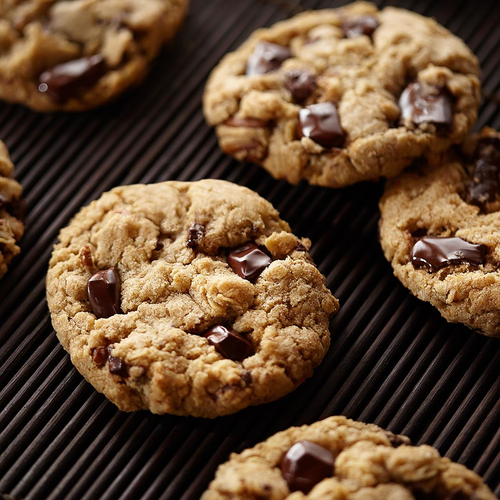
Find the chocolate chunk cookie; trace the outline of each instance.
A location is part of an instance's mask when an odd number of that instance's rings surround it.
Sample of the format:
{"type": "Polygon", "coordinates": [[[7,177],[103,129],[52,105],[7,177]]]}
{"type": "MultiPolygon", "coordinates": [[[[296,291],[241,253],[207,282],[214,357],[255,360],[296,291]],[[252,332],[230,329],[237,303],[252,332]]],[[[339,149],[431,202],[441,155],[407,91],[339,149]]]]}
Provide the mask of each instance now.
{"type": "Polygon", "coordinates": [[[475,121],[480,98],[478,61],[464,43],[434,21],[411,12],[391,7],[378,11],[373,4],[359,2],[339,9],[307,12],[269,28],[259,30],[235,52],[226,56],[211,75],[204,96],[204,109],[207,121],[216,128],[222,150],[238,159],[260,164],[274,176],[296,184],[303,178],[310,183],[331,187],[340,187],[361,181],[396,176],[416,158],[426,153],[443,151],[462,141],[475,121]]]}
{"type": "Polygon", "coordinates": [[[24,104],[38,111],[81,111],[97,107],[107,102],[144,78],[152,61],[158,54],[162,46],[174,36],[181,23],[187,10],[188,0],[5,0],[0,3],[0,99],[24,104]]]}
{"type": "Polygon", "coordinates": [[[219,467],[216,476],[201,500],[243,499],[248,500],[268,499],[279,500],[289,499],[332,500],[467,500],[496,500],[494,496],[478,475],[463,466],[441,457],[436,449],[426,445],[412,447],[408,437],[395,435],[371,424],[366,424],[341,417],[331,417],[309,426],[294,427],[276,434],[264,442],[239,454],[232,454],[229,461],[219,467]]]}
{"type": "Polygon", "coordinates": [[[488,336],[500,337],[500,135],[491,129],[485,129],[479,134],[470,136],[465,142],[460,154],[451,153],[420,168],[409,171],[388,182],[381,202],[380,239],[386,258],[391,262],[395,274],[414,295],[434,305],[448,321],[461,323],[488,336]]]}
{"type": "Polygon", "coordinates": [[[25,209],[22,197],[22,186],[12,178],[13,166],[4,143],[0,141],[0,279],[6,273],[8,266],[14,257],[20,253],[20,249],[18,243],[24,232],[24,226],[23,222],[25,209]]]}
{"type": "Polygon", "coordinates": [[[295,237],[271,204],[250,190],[224,181],[205,180],[193,183],[173,182],[115,188],[82,210],[60,234],[60,243],[54,248],[47,279],[47,297],[54,327],[61,342],[77,368],[94,387],[124,411],[148,409],[155,413],[214,417],[233,413],[246,407],[275,400],[292,391],[309,376],[322,360],[330,344],[329,319],[338,311],[338,302],[325,286],[324,278],[314,265],[307,252],[311,242],[295,237]]]}

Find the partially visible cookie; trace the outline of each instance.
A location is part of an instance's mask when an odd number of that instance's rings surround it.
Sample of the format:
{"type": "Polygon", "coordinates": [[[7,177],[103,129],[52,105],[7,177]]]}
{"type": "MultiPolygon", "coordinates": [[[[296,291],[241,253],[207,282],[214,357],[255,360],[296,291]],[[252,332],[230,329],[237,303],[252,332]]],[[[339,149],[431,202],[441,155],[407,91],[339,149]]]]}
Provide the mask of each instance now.
{"type": "Polygon", "coordinates": [[[237,51],[224,57],[210,77],[204,96],[204,110],[207,121],[216,128],[222,150],[240,160],[247,160],[261,165],[275,177],[297,184],[303,178],[310,183],[331,187],[340,187],[362,181],[395,176],[415,159],[426,153],[446,150],[453,144],[461,142],[475,122],[480,99],[478,60],[462,41],[433,20],[405,10],[389,7],[379,11],[373,4],[358,2],[342,8],[307,12],[254,33],[237,51]]]}
{"type": "Polygon", "coordinates": [[[188,4],[188,0],[5,0],[0,3],[0,99],[11,102],[21,103],[38,111],[81,111],[97,107],[116,97],[128,88],[141,82],[147,73],[152,60],[157,56],[163,45],[173,37],[182,23],[188,4]]]}
{"type": "Polygon", "coordinates": [[[6,273],[8,266],[14,257],[20,253],[19,241],[23,235],[24,231],[24,202],[22,198],[22,188],[20,184],[12,178],[13,165],[10,159],[8,151],[4,143],[0,141],[0,279],[6,273]]]}
{"type": "Polygon", "coordinates": [[[47,279],[47,296],[53,324],[59,339],[77,368],[93,386],[124,411],[148,409],[155,413],[214,417],[233,413],[246,407],[275,400],[290,392],[311,375],[326,354],[330,343],[329,320],[338,310],[338,302],[325,286],[325,280],[307,253],[310,241],[296,238],[271,204],[249,189],[224,181],[204,180],[197,182],[167,182],[154,185],[138,185],[116,188],[82,210],[60,234],[60,243],[54,248],[47,279]]]}
{"type": "Polygon", "coordinates": [[[479,134],[470,136],[466,141],[460,154],[451,153],[420,168],[406,172],[394,180],[388,181],[384,195],[380,202],[380,241],[386,257],[392,265],[396,276],[415,296],[434,305],[448,321],[462,323],[483,334],[500,338],[500,133],[486,128],[479,134]]]}
{"type": "Polygon", "coordinates": [[[283,500],[395,500],[496,500],[494,496],[478,475],[463,466],[441,457],[436,449],[426,445],[412,446],[409,439],[386,431],[372,424],[366,424],[341,417],[331,417],[308,426],[292,427],[239,454],[232,454],[229,461],[219,467],[215,477],[201,500],[258,500],[262,499],[283,500]]]}

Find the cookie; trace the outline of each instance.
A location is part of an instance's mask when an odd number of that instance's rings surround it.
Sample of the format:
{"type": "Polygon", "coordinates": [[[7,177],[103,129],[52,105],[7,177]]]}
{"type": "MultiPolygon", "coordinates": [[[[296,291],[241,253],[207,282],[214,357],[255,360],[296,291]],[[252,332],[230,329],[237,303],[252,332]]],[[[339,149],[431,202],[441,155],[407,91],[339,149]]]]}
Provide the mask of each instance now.
{"type": "Polygon", "coordinates": [[[470,136],[466,141],[460,154],[451,153],[437,160],[405,173],[387,183],[385,192],[380,202],[380,241],[386,257],[393,267],[395,275],[415,296],[434,305],[447,321],[461,323],[487,336],[500,337],[500,272],[498,266],[500,257],[500,133],[485,128],[480,134],[470,136]]]}
{"type": "Polygon", "coordinates": [[[372,424],[366,424],[341,417],[328,418],[308,426],[290,428],[239,454],[232,454],[229,461],[218,468],[216,476],[201,500],[221,500],[230,498],[234,500],[283,499],[298,500],[306,498],[313,500],[467,500],[496,500],[494,496],[478,475],[463,466],[441,457],[436,449],[426,445],[412,446],[409,439],[386,431],[372,424]]]}
{"type": "Polygon", "coordinates": [[[233,413],[246,407],[275,400],[289,393],[308,377],[325,356],[330,343],[329,320],[338,310],[338,302],[325,286],[325,280],[308,255],[309,240],[296,238],[270,203],[248,189],[225,181],[205,180],[197,182],[169,182],[116,188],[82,210],[62,232],[51,259],[47,280],[47,296],[53,324],[59,339],[82,375],[123,411],[148,409],[155,413],[214,417],[233,413]]]}
{"type": "Polygon", "coordinates": [[[361,181],[396,176],[415,159],[429,152],[443,151],[462,141],[476,120],[480,96],[478,60],[462,41],[433,20],[405,10],[389,7],[379,11],[370,3],[358,2],[342,8],[307,12],[266,29],[258,30],[235,52],[224,57],[209,79],[204,96],[204,110],[207,121],[215,126],[222,150],[238,159],[260,164],[274,177],[294,184],[304,179],[313,184],[337,188],[361,181]]]}
{"type": "Polygon", "coordinates": [[[181,24],[187,10],[188,0],[25,0],[5,0],[0,3],[0,99],[28,106],[37,111],[81,111],[97,107],[116,97],[130,87],[141,82],[146,75],[153,59],[157,56],[163,45],[173,37],[181,24]]]}
{"type": "Polygon", "coordinates": [[[24,231],[24,225],[23,223],[25,208],[24,202],[22,198],[22,188],[20,184],[12,178],[13,165],[10,159],[8,151],[4,143],[0,141],[0,279],[7,272],[8,266],[14,257],[20,253],[19,241],[23,235],[24,231]]]}

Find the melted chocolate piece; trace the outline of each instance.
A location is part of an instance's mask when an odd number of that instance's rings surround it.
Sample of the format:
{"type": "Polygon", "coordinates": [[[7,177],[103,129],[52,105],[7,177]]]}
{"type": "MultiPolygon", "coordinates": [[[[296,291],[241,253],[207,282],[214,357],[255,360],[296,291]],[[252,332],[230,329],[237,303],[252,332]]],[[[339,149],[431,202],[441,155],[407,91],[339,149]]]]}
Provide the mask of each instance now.
{"type": "Polygon", "coordinates": [[[302,439],[289,449],[282,462],[281,467],[282,475],[288,484],[290,491],[301,491],[306,494],[317,484],[324,479],[333,475],[334,467],[334,457],[330,451],[314,443],[302,439]]]}
{"type": "Polygon", "coordinates": [[[116,268],[112,268],[98,272],[89,279],[87,286],[87,292],[89,301],[92,309],[97,318],[108,318],[113,315],[121,313],[120,304],[120,278],[116,268]]]}
{"type": "Polygon", "coordinates": [[[474,174],[472,179],[467,188],[467,201],[472,204],[482,207],[487,203],[495,201],[500,192],[500,182],[499,169],[496,165],[491,165],[480,158],[476,163],[474,174]]]}
{"type": "Polygon", "coordinates": [[[196,249],[199,245],[206,232],[206,230],[204,226],[195,222],[190,226],[188,235],[188,239],[186,244],[188,248],[196,249]]]}
{"type": "Polygon", "coordinates": [[[90,87],[96,83],[106,72],[106,64],[102,55],[98,54],[90,57],[86,57],[70,61],[56,66],[42,73],[39,78],[39,91],[48,94],[54,99],[60,101],[64,101],[77,94],[81,88],[90,87]]]}
{"type": "Polygon", "coordinates": [[[307,100],[317,87],[315,75],[305,70],[292,70],[285,73],[285,87],[289,90],[296,101],[301,102],[307,100]]]}
{"type": "Polygon", "coordinates": [[[418,82],[413,82],[402,92],[399,103],[403,120],[410,119],[414,124],[431,123],[442,126],[450,127],[452,123],[452,102],[449,93],[443,88],[433,87],[427,90],[418,82]]]}
{"type": "Polygon", "coordinates": [[[124,360],[121,359],[121,358],[110,355],[108,359],[109,363],[109,372],[112,374],[118,375],[124,378],[128,378],[128,368],[124,360]]]}
{"type": "Polygon", "coordinates": [[[228,263],[239,276],[250,281],[257,279],[264,270],[271,264],[272,260],[267,254],[260,250],[258,246],[253,243],[247,243],[231,251],[228,257],[228,263]]]}
{"type": "Polygon", "coordinates": [[[249,117],[231,117],[224,123],[226,126],[237,127],[260,128],[268,126],[268,122],[260,119],[249,117]]]}
{"type": "Polygon", "coordinates": [[[341,147],[345,139],[345,134],[341,125],[336,106],[330,102],[315,104],[301,109],[299,115],[299,133],[300,137],[307,137],[325,148],[341,147]]]}
{"type": "Polygon", "coordinates": [[[246,73],[247,76],[252,76],[265,74],[278,69],[285,60],[291,58],[292,54],[289,48],[267,42],[259,42],[249,59],[247,64],[246,73]]]}
{"type": "Polygon", "coordinates": [[[343,29],[347,38],[352,38],[364,35],[371,37],[375,31],[380,25],[378,21],[375,17],[368,15],[360,15],[362,16],[357,16],[346,19],[343,24],[343,29]]]}
{"type": "Polygon", "coordinates": [[[478,266],[485,263],[486,249],[485,245],[480,245],[472,244],[458,237],[424,237],[416,242],[412,251],[412,261],[414,268],[425,267],[430,271],[434,272],[446,266],[467,263],[474,266],[478,266]]]}
{"type": "Polygon", "coordinates": [[[210,344],[214,346],[217,351],[223,356],[228,359],[241,362],[246,358],[253,355],[255,352],[251,343],[239,333],[229,328],[227,328],[221,325],[218,325],[213,327],[204,334],[210,344]]]}

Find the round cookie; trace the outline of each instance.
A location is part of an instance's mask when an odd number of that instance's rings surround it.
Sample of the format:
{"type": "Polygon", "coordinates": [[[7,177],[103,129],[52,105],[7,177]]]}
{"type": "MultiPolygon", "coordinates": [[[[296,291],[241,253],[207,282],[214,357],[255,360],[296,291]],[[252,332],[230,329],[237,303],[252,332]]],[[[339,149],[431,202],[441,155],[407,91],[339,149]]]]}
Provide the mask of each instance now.
{"type": "Polygon", "coordinates": [[[441,457],[436,449],[426,445],[412,446],[408,437],[395,435],[374,425],[354,421],[341,416],[328,418],[308,426],[294,427],[276,434],[267,440],[239,454],[232,454],[229,461],[219,467],[215,478],[202,496],[202,500],[245,499],[299,500],[306,498],[312,500],[463,500],[467,499],[484,500],[496,500],[494,496],[478,475],[463,466],[441,457]]]}
{"type": "Polygon", "coordinates": [[[116,97],[130,87],[141,82],[146,75],[152,60],[157,56],[163,45],[173,37],[181,24],[187,10],[189,0],[7,0],[0,3],[0,99],[26,105],[37,111],[81,111],[97,107],[116,97]]]}
{"type": "Polygon", "coordinates": [[[238,159],[260,164],[273,176],[295,184],[304,179],[313,184],[337,188],[361,181],[395,176],[416,158],[426,153],[442,151],[463,140],[475,121],[480,100],[479,69],[477,59],[463,42],[433,20],[405,10],[389,7],[379,11],[371,3],[358,2],[339,9],[310,11],[256,32],[236,52],[226,55],[210,77],[204,96],[204,110],[207,121],[216,128],[221,148],[238,159]]]}
{"type": "Polygon", "coordinates": [[[500,134],[490,129],[485,129],[479,134],[470,136],[466,141],[460,154],[451,153],[405,173],[387,183],[385,192],[380,202],[380,241],[386,257],[393,267],[394,273],[415,296],[434,305],[448,321],[462,323],[484,335],[500,337],[500,273],[498,265],[500,258],[500,155],[500,134]]]}
{"type": "Polygon", "coordinates": [[[246,407],[275,400],[290,392],[311,375],[328,350],[330,341],[329,320],[338,310],[338,302],[325,286],[325,279],[313,264],[307,252],[311,242],[295,237],[271,204],[250,190],[225,181],[205,180],[197,182],[169,182],[116,188],[82,210],[60,234],[60,243],[54,248],[47,279],[47,296],[53,324],[59,339],[82,375],[123,411],[148,409],[155,413],[214,417],[233,413],[246,407]]]}
{"type": "Polygon", "coordinates": [[[0,279],[7,271],[8,266],[14,257],[20,253],[19,241],[23,235],[24,231],[24,226],[23,222],[25,207],[22,197],[22,188],[20,184],[12,178],[12,173],[14,168],[9,156],[8,151],[4,143],[0,141],[0,279]]]}

